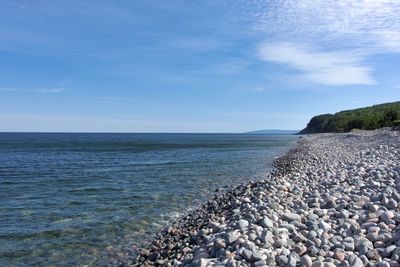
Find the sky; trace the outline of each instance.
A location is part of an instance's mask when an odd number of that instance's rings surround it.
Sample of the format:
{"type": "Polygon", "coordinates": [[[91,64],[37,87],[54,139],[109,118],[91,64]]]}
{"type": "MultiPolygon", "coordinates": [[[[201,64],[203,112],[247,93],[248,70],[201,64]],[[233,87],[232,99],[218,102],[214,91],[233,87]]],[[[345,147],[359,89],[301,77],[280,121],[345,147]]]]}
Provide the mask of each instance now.
{"type": "Polygon", "coordinates": [[[263,129],[303,129],[311,117],[315,115],[400,100],[400,2],[385,0],[320,0],[240,0],[236,1],[220,0],[171,0],[167,1],[87,0],[32,0],[28,1],[0,0],[0,131],[79,132],[240,132],[263,129]]]}

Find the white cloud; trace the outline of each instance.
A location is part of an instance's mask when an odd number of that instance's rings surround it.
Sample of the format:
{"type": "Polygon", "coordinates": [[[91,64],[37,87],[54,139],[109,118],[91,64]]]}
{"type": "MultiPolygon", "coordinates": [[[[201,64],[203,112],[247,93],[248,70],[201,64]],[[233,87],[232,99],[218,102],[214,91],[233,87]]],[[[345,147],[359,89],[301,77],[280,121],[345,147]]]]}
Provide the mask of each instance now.
{"type": "Polygon", "coordinates": [[[335,46],[350,47],[359,47],[388,52],[400,52],[400,2],[397,0],[326,0],[322,1],[304,0],[290,0],[270,1],[266,0],[261,2],[253,12],[254,21],[256,28],[264,32],[272,33],[279,38],[303,39],[312,42],[321,42],[329,45],[333,40],[335,46]]]}
{"type": "Polygon", "coordinates": [[[343,85],[366,84],[374,84],[375,82],[371,74],[372,68],[362,65],[363,57],[362,53],[355,51],[337,51],[323,52],[315,51],[309,48],[300,47],[292,43],[263,43],[259,49],[259,59],[271,62],[286,65],[299,71],[302,77],[312,82],[327,85],[343,85]]]}
{"type": "Polygon", "coordinates": [[[286,65],[300,71],[302,77],[310,81],[321,84],[332,85],[371,84],[376,83],[372,75],[373,68],[371,64],[366,64],[372,56],[381,54],[400,53],[400,1],[396,0],[328,0],[324,1],[302,0],[282,0],[276,1],[260,0],[250,13],[255,29],[268,36],[269,44],[262,44],[259,51],[261,59],[271,62],[286,65]]]}

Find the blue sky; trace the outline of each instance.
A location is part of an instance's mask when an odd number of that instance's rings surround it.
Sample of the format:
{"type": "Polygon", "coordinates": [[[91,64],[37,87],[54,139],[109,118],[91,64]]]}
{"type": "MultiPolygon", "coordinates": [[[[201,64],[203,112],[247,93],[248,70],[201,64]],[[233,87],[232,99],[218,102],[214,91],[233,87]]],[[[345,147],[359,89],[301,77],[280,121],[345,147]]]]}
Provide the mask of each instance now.
{"type": "Polygon", "coordinates": [[[367,1],[352,0],[342,1],[277,0],[261,1],[101,1],[36,1],[0,1],[0,131],[194,132],[238,132],[260,129],[302,129],[313,115],[387,102],[400,100],[400,15],[400,2],[387,0],[367,1]]]}

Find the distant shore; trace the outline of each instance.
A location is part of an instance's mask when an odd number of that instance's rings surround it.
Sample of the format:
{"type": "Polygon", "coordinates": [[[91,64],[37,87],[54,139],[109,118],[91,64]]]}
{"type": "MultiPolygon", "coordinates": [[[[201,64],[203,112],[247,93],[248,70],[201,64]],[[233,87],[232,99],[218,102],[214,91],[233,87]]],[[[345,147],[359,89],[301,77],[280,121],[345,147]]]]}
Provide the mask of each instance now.
{"type": "Polygon", "coordinates": [[[387,130],[378,130],[341,134],[318,134],[299,139],[297,146],[275,161],[275,168],[267,179],[240,185],[226,192],[217,192],[213,199],[165,229],[152,243],[146,245],[128,259],[123,260],[122,266],[274,266],[400,266],[400,214],[399,210],[400,196],[400,133],[387,130]]]}

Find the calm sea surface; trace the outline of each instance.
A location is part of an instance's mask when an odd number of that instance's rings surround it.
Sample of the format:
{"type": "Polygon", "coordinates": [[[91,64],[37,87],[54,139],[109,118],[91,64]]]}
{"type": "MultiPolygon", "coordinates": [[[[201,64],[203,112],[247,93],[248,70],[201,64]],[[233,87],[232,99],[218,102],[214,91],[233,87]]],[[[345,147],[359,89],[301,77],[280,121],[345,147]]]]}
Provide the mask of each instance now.
{"type": "Polygon", "coordinates": [[[100,265],[119,252],[129,251],[175,216],[205,200],[215,189],[254,179],[263,178],[268,171],[272,159],[288,150],[295,140],[295,136],[228,134],[56,134],[0,133],[0,266],[63,265],[100,265]]]}

